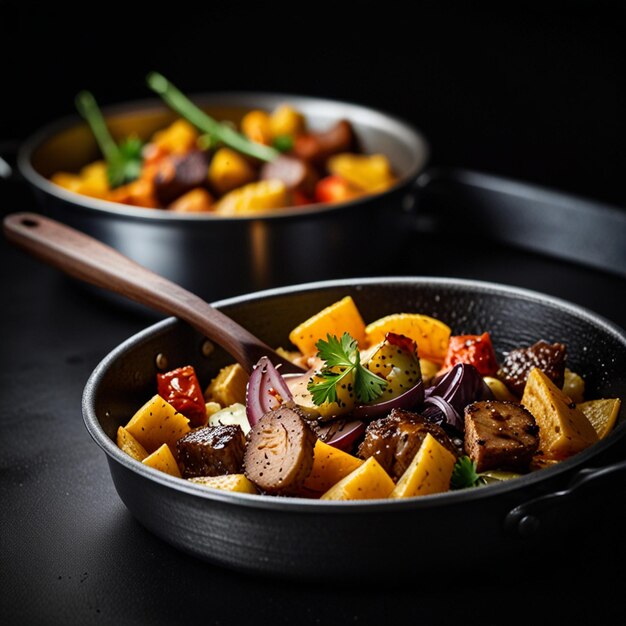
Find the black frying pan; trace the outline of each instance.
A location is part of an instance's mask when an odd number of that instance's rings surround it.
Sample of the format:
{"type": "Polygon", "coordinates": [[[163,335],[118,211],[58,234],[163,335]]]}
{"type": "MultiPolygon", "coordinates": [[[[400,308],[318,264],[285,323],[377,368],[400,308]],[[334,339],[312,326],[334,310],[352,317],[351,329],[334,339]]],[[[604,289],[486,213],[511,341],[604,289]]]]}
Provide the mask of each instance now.
{"type": "MultiPolygon", "coordinates": [[[[231,358],[218,348],[207,357],[203,337],[176,319],[168,319],[141,332],[114,349],[95,370],[85,387],[82,410],[88,431],[107,456],[111,474],[120,497],[140,523],[172,545],[214,563],[254,573],[344,581],[408,576],[418,584],[420,577],[437,572],[443,583],[462,563],[471,567],[491,561],[496,572],[525,560],[546,567],[557,546],[563,546],[566,529],[594,490],[624,476],[626,462],[593,469],[609,451],[614,451],[626,433],[625,407],[613,432],[599,443],[554,467],[497,485],[398,501],[332,502],[226,493],[205,489],[143,466],[118,449],[114,441],[117,427],[125,423],[155,390],[155,377],[164,356],[167,368],[192,363],[204,384],[231,358]]],[[[589,397],[626,397],[626,332],[600,317],[571,304],[533,292],[498,285],[453,279],[413,278],[385,278],[326,282],[273,290],[218,302],[217,307],[272,345],[288,345],[287,332],[316,311],[350,293],[367,322],[392,312],[413,311],[435,316],[451,325],[454,333],[477,333],[489,329],[498,353],[542,339],[567,343],[570,368],[585,377],[589,397]]]]}
{"type": "MultiPolygon", "coordinates": [[[[427,163],[429,150],[426,140],[414,127],[391,116],[362,106],[329,100],[282,94],[252,93],[215,93],[194,97],[194,101],[218,119],[238,122],[246,111],[257,108],[269,109],[288,101],[304,114],[313,129],[325,129],[341,118],[351,120],[365,152],[381,152],[388,156],[398,176],[398,184],[384,193],[339,204],[280,210],[258,217],[225,217],[209,215],[177,214],[161,210],[131,207],[73,193],[50,182],[48,177],[59,170],[75,171],[100,156],[97,147],[87,126],[76,117],[55,123],[39,132],[24,143],[18,154],[18,166],[48,214],[112,246],[130,258],[204,297],[212,299],[285,284],[366,273],[379,273],[381,255],[405,244],[411,232],[409,216],[403,210],[403,201],[412,199],[414,182],[427,163]],[[375,242],[377,254],[359,255],[363,241],[375,242]]],[[[160,101],[149,100],[105,109],[106,118],[114,136],[121,137],[134,132],[144,139],[176,118],[160,101]]]]}

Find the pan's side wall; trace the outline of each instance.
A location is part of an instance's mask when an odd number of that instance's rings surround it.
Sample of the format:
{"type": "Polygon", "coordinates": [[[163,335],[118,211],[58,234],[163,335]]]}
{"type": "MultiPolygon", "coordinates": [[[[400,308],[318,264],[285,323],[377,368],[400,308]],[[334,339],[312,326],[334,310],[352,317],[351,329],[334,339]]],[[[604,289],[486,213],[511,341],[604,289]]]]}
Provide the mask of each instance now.
{"type": "MultiPolygon", "coordinates": [[[[390,264],[384,260],[387,255],[410,245],[412,216],[402,210],[402,200],[409,192],[407,186],[384,195],[364,198],[358,203],[337,210],[291,216],[283,219],[179,221],[162,222],[96,212],[60,199],[40,190],[36,193],[47,215],[86,233],[107,244],[131,259],[190,290],[209,301],[285,285],[367,274],[378,275],[390,264]],[[364,244],[372,249],[364,254],[364,244]]],[[[107,298],[119,299],[113,295],[100,291],[107,298]]]]}

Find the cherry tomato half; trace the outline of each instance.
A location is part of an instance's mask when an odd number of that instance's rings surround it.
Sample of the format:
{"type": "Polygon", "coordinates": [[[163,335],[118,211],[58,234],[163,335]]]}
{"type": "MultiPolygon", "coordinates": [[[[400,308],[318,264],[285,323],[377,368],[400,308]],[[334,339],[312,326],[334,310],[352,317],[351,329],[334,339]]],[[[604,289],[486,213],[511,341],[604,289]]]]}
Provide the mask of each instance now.
{"type": "Polygon", "coordinates": [[[200,384],[193,367],[189,365],[161,374],[157,374],[158,394],[174,407],[178,411],[190,420],[191,426],[203,426],[207,421],[205,402],[200,384]]]}

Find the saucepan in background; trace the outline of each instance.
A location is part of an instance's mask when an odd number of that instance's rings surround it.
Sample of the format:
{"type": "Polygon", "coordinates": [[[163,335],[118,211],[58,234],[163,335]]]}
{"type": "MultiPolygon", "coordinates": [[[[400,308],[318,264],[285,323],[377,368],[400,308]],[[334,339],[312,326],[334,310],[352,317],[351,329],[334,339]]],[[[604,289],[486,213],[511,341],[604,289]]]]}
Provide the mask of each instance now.
{"type": "MultiPolygon", "coordinates": [[[[421,133],[401,120],[366,107],[324,99],[276,94],[240,93],[212,93],[192,98],[214,116],[238,123],[245,112],[257,108],[272,110],[286,101],[303,113],[311,129],[324,130],[331,127],[340,119],[349,119],[365,153],[383,153],[389,158],[398,180],[390,190],[343,203],[275,210],[262,215],[227,217],[208,213],[186,214],[127,206],[81,195],[61,188],[48,179],[56,171],[76,171],[99,156],[97,145],[87,126],[74,118],[55,123],[36,134],[21,146],[18,156],[19,168],[50,215],[107,243],[130,258],[208,299],[212,299],[273,286],[334,277],[341,273],[358,274],[364,271],[373,273],[394,260],[394,250],[407,246],[411,231],[410,216],[403,208],[415,192],[414,183],[428,160],[428,145],[421,133]]],[[[134,133],[144,140],[177,118],[159,101],[141,101],[104,111],[113,135],[120,138],[134,133]]]]}

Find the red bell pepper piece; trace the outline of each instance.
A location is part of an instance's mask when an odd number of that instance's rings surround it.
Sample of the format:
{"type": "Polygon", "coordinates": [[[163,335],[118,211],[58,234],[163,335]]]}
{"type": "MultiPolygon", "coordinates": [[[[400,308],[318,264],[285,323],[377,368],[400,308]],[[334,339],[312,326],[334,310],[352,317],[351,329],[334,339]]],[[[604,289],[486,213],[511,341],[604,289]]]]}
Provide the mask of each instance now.
{"type": "Polygon", "coordinates": [[[187,365],[162,374],[157,374],[158,394],[168,402],[179,412],[189,419],[191,426],[203,426],[207,420],[205,402],[200,384],[197,377],[193,366],[187,365]]]}
{"type": "Polygon", "coordinates": [[[448,349],[441,372],[442,373],[450,369],[456,364],[461,363],[473,365],[479,372],[483,376],[495,376],[498,370],[497,358],[493,347],[489,333],[486,332],[481,335],[468,335],[452,336],[449,342],[448,349]]]}
{"type": "Polygon", "coordinates": [[[357,196],[355,191],[345,179],[337,175],[331,175],[319,180],[315,188],[315,198],[317,202],[327,203],[347,201],[357,196]]]}

